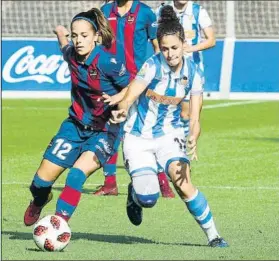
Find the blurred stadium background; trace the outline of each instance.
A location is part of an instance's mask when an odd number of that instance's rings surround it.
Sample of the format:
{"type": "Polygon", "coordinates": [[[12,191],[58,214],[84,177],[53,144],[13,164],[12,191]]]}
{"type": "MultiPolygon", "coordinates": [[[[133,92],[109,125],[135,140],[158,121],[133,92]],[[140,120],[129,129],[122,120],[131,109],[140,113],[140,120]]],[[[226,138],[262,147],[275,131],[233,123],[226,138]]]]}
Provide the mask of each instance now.
{"type": "MultiPolygon", "coordinates": [[[[52,28],[58,24],[68,25],[74,15],[80,11],[88,10],[93,7],[100,7],[103,1],[4,1],[2,3],[2,33],[4,37],[18,37],[22,36],[29,37],[53,37],[52,28]]],[[[278,38],[279,26],[279,1],[234,1],[235,23],[235,38],[278,38]]],[[[226,7],[227,1],[196,1],[207,9],[214,23],[217,38],[224,38],[226,35],[226,7]]],[[[155,9],[162,1],[142,1],[155,9]]]]}
{"type": "MultiPolygon", "coordinates": [[[[279,99],[279,35],[279,1],[196,1],[207,9],[213,21],[216,33],[217,42],[214,48],[204,51],[205,75],[206,80],[205,89],[205,97],[211,99],[279,99]]],[[[3,97],[13,98],[22,97],[69,97],[70,81],[66,65],[61,58],[61,54],[52,31],[56,25],[61,24],[69,28],[70,21],[76,13],[95,7],[100,7],[103,1],[4,1],[2,3],[2,50],[2,71],[3,79],[2,83],[3,97]],[[46,73],[46,58],[55,60],[53,68],[46,73]],[[21,68],[23,59],[29,59],[27,65],[21,68]],[[34,95],[34,91],[40,91],[34,95]]],[[[161,1],[143,1],[154,9],[160,5],[161,1]]],[[[153,52],[149,43],[148,56],[153,52]]]]}

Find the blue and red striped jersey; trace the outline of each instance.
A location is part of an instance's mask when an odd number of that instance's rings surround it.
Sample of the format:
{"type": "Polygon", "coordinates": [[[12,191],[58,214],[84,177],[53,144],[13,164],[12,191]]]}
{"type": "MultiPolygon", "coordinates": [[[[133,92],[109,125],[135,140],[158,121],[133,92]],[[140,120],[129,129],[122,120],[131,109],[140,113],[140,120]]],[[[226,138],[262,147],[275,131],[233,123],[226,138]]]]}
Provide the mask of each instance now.
{"type": "Polygon", "coordinates": [[[125,15],[121,16],[118,12],[117,1],[103,5],[101,9],[105,16],[108,20],[113,31],[116,39],[113,44],[109,51],[118,56],[116,57],[125,57],[126,68],[130,72],[132,77],[134,77],[140,69],[145,61],[147,57],[147,51],[148,39],[156,39],[157,29],[156,16],[150,7],[143,3],[139,1],[133,1],[132,7],[125,15]]]}
{"type": "Polygon", "coordinates": [[[71,91],[71,97],[72,103],[69,109],[69,115],[84,125],[88,125],[97,130],[106,130],[106,125],[111,115],[112,107],[103,102],[102,98],[102,93],[106,93],[111,96],[116,94],[128,85],[130,81],[130,74],[126,69],[125,64],[118,59],[112,54],[104,50],[104,47],[100,46],[96,46],[84,63],[79,63],[76,58],[76,53],[72,45],[69,44],[62,48],[63,58],[68,64],[71,75],[72,86],[71,91]]]}

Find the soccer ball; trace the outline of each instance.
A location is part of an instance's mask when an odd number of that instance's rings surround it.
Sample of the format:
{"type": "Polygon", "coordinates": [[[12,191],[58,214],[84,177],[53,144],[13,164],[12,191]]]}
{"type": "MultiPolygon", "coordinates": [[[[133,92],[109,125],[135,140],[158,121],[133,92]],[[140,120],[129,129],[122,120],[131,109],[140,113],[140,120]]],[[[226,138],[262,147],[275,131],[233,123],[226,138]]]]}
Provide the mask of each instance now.
{"type": "Polygon", "coordinates": [[[71,231],[69,226],[67,222],[62,218],[58,216],[54,215],[49,215],[44,217],[37,222],[34,227],[33,234],[33,238],[36,244],[41,250],[46,251],[60,251],[65,248],[68,244],[70,240],[71,236],[71,231]]]}

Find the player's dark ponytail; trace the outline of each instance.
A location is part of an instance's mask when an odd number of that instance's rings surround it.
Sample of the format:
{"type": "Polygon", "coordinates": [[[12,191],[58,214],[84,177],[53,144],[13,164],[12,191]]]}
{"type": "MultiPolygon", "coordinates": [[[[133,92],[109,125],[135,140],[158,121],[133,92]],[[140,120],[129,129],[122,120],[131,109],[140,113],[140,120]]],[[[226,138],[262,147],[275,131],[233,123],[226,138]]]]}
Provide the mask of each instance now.
{"type": "Polygon", "coordinates": [[[165,36],[168,35],[173,35],[177,34],[177,35],[181,40],[183,43],[185,40],[185,36],[183,27],[180,23],[174,10],[172,6],[168,5],[166,5],[161,8],[160,12],[160,16],[158,21],[158,25],[157,38],[159,43],[159,45],[164,35],[165,36]]]}
{"type": "Polygon", "coordinates": [[[75,20],[82,19],[80,20],[85,20],[92,24],[93,27],[95,31],[99,33],[102,39],[102,45],[109,49],[111,46],[112,42],[114,38],[112,30],[107,20],[99,9],[95,8],[93,8],[86,12],[82,12],[78,14],[72,19],[72,24],[75,20]]]}

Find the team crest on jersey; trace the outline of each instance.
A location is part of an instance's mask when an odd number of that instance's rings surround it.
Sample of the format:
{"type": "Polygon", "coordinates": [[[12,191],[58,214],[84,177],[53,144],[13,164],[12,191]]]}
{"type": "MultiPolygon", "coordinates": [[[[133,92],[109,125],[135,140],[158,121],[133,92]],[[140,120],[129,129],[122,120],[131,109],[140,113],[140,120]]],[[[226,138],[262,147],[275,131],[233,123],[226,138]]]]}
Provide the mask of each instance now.
{"type": "Polygon", "coordinates": [[[186,85],[188,82],[188,78],[185,76],[183,76],[180,80],[180,84],[182,85],[186,85]]]}
{"type": "Polygon", "coordinates": [[[131,24],[134,22],[135,18],[133,15],[128,15],[127,20],[128,23],[131,24]]]}
{"type": "Polygon", "coordinates": [[[89,76],[90,74],[91,79],[96,79],[98,75],[98,73],[97,69],[90,69],[89,72],[89,76]]]}

